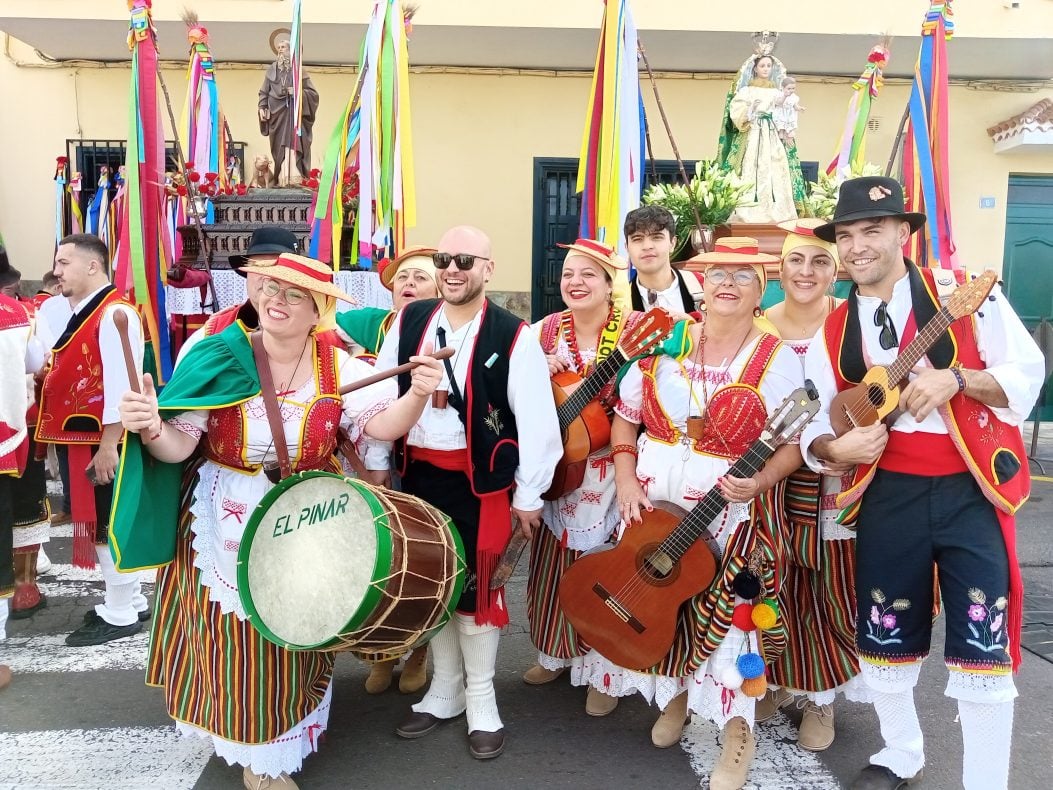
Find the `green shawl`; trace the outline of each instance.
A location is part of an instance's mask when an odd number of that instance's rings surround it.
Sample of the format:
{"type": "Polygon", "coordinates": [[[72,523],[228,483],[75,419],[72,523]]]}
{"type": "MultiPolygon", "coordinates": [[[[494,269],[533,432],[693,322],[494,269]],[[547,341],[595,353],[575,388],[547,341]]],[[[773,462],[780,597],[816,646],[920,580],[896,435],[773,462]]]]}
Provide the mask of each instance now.
{"type": "Polygon", "coordinates": [[[343,331],[355,342],[371,354],[377,354],[387,332],[386,322],[392,312],[381,308],[369,307],[336,313],[335,320],[339,328],[343,331]]]}
{"type": "MultiPolygon", "coordinates": [[[[118,570],[128,572],[165,565],[174,559],[184,463],[163,463],[145,452],[138,434],[126,432],[123,450],[115,484],[109,539],[111,552],[118,570]]],[[[235,323],[219,334],[206,338],[193,347],[179,364],[157,400],[162,418],[169,418],[188,411],[216,409],[241,403],[259,394],[261,390],[250,342],[243,327],[235,323]]]]}

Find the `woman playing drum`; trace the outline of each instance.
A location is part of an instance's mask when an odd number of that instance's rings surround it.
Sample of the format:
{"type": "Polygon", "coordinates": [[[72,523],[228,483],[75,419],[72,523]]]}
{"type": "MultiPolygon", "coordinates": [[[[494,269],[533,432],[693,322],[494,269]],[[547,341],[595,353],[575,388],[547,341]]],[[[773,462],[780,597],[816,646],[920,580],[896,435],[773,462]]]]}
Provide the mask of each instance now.
{"type": "Polygon", "coordinates": [[[728,469],[758,437],[766,420],[803,381],[800,365],[791,351],[754,324],[765,283],[764,263],[778,259],[758,253],[756,240],[735,237],[718,240],[715,251],[691,259],[706,267],[704,278],[705,324],[680,323],[660,353],[632,365],[621,381],[611,436],[616,470],[617,496],[627,530],[658,502],[667,501],[689,510],[715,485],[729,503],[709,525],[709,537],[720,552],[717,575],[709,589],[685,603],[680,610],[676,638],[665,658],[645,674],[620,667],[591,650],[577,678],[617,697],[637,691],[664,710],[652,730],[652,742],[662,749],[678,742],[690,710],[726,728],[722,755],[709,780],[715,790],[742,787],[754,748],[751,730],[755,700],[741,688],[744,673],[735,672],[739,657],[752,653],[751,663],[770,661],[782,645],[778,625],[763,634],[763,649],[755,632],[732,625],[735,605],[776,595],[779,528],[771,523],[773,487],[802,462],[797,445],[781,446],[763,469],[749,480],[727,476],[728,469]],[[636,438],[641,423],[646,431],[636,438]]]}
{"type": "MultiPolygon", "coordinates": [[[[840,511],[832,502],[842,486],[841,474],[819,476],[803,466],[789,477],[786,488],[785,508],[789,562],[786,566],[779,598],[787,633],[787,648],[771,668],[773,685],[757,706],[756,721],[765,721],[793,699],[795,693],[806,695],[798,739],[800,747],[813,751],[828,749],[835,735],[832,705],[837,690],[853,701],[867,702],[869,697],[861,681],[856,653],[854,531],[851,524],[838,523],[840,511]]],[[[802,219],[781,224],[789,232],[783,244],[781,278],[786,300],[770,308],[765,315],[777,328],[785,344],[796,353],[802,364],[810,342],[838,302],[831,294],[838,267],[837,247],[814,236],[814,228],[824,220],[802,219]]]]}
{"type": "MultiPolygon", "coordinates": [[[[178,463],[190,458],[200,445],[203,457],[191,495],[181,504],[175,559],[160,572],[147,682],[164,688],[168,709],[180,733],[211,737],[216,752],[230,763],[242,764],[245,787],[295,787],[288,775],[301,767],[303,757],[317,748],[318,736],[326,727],[331,699],[332,653],[289,651],[267,641],[250,625],[238,594],[236,566],[239,543],[248,518],[272,484],[264,470],[277,457],[260,383],[249,338],[238,324],[201,342],[183,359],[158,402],[149,375],[143,377],[143,394],[127,393],[121,403],[122,422],[128,430],[138,432],[150,455],[163,462],[178,463]]],[[[331,468],[338,426],[355,440],[363,433],[386,442],[401,436],[413,425],[442,375],[438,361],[420,356],[410,392],[398,400],[393,379],[340,396],[339,386],[371,374],[372,367],[316,339],[316,332],[331,322],[337,299],[348,299],[333,283],[332,267],[302,256],[284,255],[264,270],[258,311],[264,355],[276,393],[288,453],[294,471],[331,468]]]]}
{"type": "MultiPolygon", "coordinates": [[[[585,463],[584,481],[579,487],[544,505],[544,527],[533,539],[528,587],[528,614],[532,641],[538,649],[538,663],[523,674],[524,682],[533,685],[548,683],[560,676],[567,667],[579,666],[587,650],[559,606],[558,589],[564,571],[585,551],[607,542],[621,518],[616,506],[613,467],[609,444],[593,451],[585,463]]],[[[561,245],[569,250],[562,267],[560,291],[567,310],[547,316],[536,324],[552,376],[569,370],[584,377],[613,352],[623,332],[638,324],[642,313],[623,311],[613,300],[614,279],[628,267],[615,251],[596,241],[580,239],[572,245],[561,245]]],[[[600,716],[613,712],[618,700],[590,687],[585,710],[591,715],[600,716]]],[[[614,384],[605,386],[598,397],[606,407],[613,406],[614,384]]]]}

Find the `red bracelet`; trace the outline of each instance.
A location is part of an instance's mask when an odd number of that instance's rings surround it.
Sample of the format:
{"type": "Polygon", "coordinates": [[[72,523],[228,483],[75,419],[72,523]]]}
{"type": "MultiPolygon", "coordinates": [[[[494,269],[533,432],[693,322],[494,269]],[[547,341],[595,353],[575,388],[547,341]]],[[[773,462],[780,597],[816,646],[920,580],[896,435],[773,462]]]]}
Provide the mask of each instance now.
{"type": "Polygon", "coordinates": [[[618,444],[611,447],[611,455],[612,457],[620,453],[626,453],[631,454],[634,458],[638,458],[638,451],[635,446],[628,444],[618,444]]]}

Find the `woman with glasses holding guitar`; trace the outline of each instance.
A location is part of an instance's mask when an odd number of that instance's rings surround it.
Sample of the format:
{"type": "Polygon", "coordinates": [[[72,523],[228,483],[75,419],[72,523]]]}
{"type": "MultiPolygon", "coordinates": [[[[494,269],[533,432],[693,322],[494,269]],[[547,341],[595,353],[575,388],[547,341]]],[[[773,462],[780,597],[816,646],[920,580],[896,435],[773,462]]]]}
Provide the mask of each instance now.
{"type": "MultiPolygon", "coordinates": [[[[538,650],[538,662],[522,676],[527,684],[540,685],[556,680],[569,666],[578,671],[587,649],[564,616],[557,595],[563,572],[584,552],[608,541],[620,519],[615,496],[613,461],[609,447],[610,413],[614,398],[613,381],[622,363],[659,342],[673,325],[661,309],[647,315],[622,309],[613,298],[615,281],[628,267],[613,249],[593,240],[581,239],[563,247],[568,250],[561,272],[560,291],[567,310],[549,315],[536,324],[553,382],[561,428],[565,437],[565,453],[555,473],[552,487],[544,497],[544,526],[533,540],[528,588],[528,613],[531,637],[538,650]]],[[[586,705],[587,714],[600,717],[613,711],[618,700],[590,687],[586,705]]]]}
{"type": "MultiPolygon", "coordinates": [[[[792,351],[754,324],[765,283],[764,264],[777,262],[776,257],[759,253],[756,240],[732,237],[718,240],[715,252],[701,254],[690,261],[706,267],[704,281],[705,323],[680,322],[659,353],[631,365],[621,380],[612,431],[618,503],[626,529],[623,540],[630,540],[635,522],[647,522],[657,507],[690,510],[716,486],[724,503],[701,537],[715,555],[715,578],[678,609],[675,636],[661,660],[642,671],[623,668],[594,650],[585,657],[582,678],[610,695],[623,696],[637,691],[664,711],[652,729],[652,742],[661,749],[678,743],[690,710],[726,729],[722,754],[710,777],[710,787],[726,790],[743,786],[754,749],[752,728],[755,700],[743,686],[744,675],[737,667],[752,663],[759,674],[781,649],[782,631],[777,622],[764,623],[770,629],[761,637],[734,616],[737,607],[776,596],[779,529],[772,523],[774,486],[802,463],[796,444],[780,446],[762,470],[749,479],[729,476],[726,472],[758,439],[769,416],[803,383],[801,367],[792,351]]],[[[676,564],[664,571],[672,583],[682,568],[676,564]]],[[[565,594],[564,605],[577,604],[565,594]]]]}

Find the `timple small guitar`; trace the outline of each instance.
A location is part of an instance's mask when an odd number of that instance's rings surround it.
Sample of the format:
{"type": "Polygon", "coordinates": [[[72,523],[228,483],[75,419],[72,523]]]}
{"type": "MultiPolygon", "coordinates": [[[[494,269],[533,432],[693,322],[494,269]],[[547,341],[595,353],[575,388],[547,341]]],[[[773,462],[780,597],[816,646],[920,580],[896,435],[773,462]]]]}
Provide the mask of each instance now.
{"type": "Polygon", "coordinates": [[[551,486],[542,498],[546,500],[554,500],[581,486],[589,455],[610,442],[610,421],[603,405],[595,399],[605,385],[615,377],[622,366],[632,358],[647,353],[663,341],[672,329],[673,323],[668,313],[660,308],[654,308],[646,314],[637,326],[623,334],[614,350],[583,379],[579,374],[567,371],[552,376],[552,386],[560,429],[563,436],[564,454],[556,468],[551,486]]]}
{"type": "Polygon", "coordinates": [[[868,369],[861,383],[839,393],[831,400],[830,412],[831,426],[839,437],[852,428],[876,424],[894,412],[899,405],[902,386],[917,363],[937,341],[953,321],[975,312],[987,298],[997,281],[997,273],[988,270],[974,280],[957,288],[950,296],[947,301],[899,354],[895,362],[888,366],[875,366],[868,369]]]}
{"type": "MultiPolygon", "coordinates": [[[[670,503],[656,502],[654,511],[642,513],[642,523],[629,525],[616,547],[581,557],[564,574],[558,591],[564,612],[582,639],[611,661],[626,668],[644,671],[660,661],[674,641],[678,611],[684,602],[708,588],[716,574],[719,560],[707,541],[709,525],[728,503],[715,486],[688,512],[670,503]]],[[[752,477],[781,446],[791,441],[819,411],[818,395],[810,381],[790,395],[768,421],[757,440],[726,474],[744,478],[752,477]]]]}

